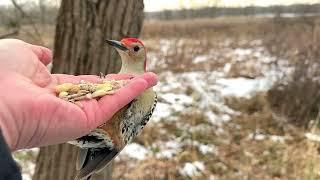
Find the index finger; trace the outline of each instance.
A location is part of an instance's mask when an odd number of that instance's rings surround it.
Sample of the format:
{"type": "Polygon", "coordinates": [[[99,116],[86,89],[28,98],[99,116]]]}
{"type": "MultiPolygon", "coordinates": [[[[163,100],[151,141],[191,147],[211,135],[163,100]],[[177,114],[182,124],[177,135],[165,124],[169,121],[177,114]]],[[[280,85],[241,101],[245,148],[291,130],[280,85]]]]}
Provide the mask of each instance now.
{"type": "Polygon", "coordinates": [[[158,78],[153,74],[147,73],[139,77],[133,79],[125,86],[119,89],[115,94],[102,97],[99,101],[94,100],[90,101],[81,101],[83,108],[88,120],[88,125],[91,130],[102,124],[108,120],[117,112],[126,105],[130,103],[131,101],[142,93],[147,89],[155,85],[158,78]]]}

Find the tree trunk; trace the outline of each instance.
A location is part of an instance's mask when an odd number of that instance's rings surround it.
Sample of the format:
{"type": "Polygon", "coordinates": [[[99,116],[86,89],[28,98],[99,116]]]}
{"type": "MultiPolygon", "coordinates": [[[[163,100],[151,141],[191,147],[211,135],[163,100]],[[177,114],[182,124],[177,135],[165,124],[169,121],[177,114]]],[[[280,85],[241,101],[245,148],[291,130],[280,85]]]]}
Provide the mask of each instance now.
{"type": "MultiPolygon", "coordinates": [[[[106,44],[105,39],[114,39],[119,40],[126,36],[137,37],[141,30],[143,18],[143,0],[83,0],[79,1],[67,0],[62,1],[57,21],[54,49],[54,57],[52,73],[62,73],[79,75],[80,74],[98,74],[99,72],[110,73],[118,72],[120,68],[120,63],[118,54],[106,44]]],[[[60,144],[41,148],[37,161],[35,173],[33,179],[36,180],[73,180],[75,176],[75,168],[77,148],[71,145],[65,144],[60,144]]],[[[93,176],[92,180],[106,179],[111,179],[112,173],[112,167],[108,167],[104,171],[97,175],[93,176]]]]}

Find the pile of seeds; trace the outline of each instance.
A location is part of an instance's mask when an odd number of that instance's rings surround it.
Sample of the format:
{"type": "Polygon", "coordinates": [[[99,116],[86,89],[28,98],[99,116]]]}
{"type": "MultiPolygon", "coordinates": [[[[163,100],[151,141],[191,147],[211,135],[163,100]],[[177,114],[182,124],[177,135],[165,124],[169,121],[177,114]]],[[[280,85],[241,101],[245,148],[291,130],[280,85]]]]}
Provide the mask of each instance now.
{"type": "Polygon", "coordinates": [[[70,102],[75,103],[78,101],[88,99],[97,99],[106,95],[110,95],[114,94],[116,90],[126,85],[127,81],[125,80],[104,80],[100,83],[93,83],[82,80],[81,80],[79,84],[67,83],[60,84],[55,87],[58,97],[62,99],[70,102]]]}

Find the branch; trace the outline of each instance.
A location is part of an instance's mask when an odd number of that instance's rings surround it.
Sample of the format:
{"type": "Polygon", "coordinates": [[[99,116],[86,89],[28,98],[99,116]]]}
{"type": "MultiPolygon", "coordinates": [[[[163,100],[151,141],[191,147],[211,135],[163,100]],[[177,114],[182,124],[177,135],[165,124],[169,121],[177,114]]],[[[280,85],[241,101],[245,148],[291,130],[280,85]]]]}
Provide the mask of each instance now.
{"type": "Polygon", "coordinates": [[[15,1],[17,0],[11,0],[12,3],[16,9],[20,12],[21,16],[29,20],[30,24],[31,24],[34,31],[38,37],[39,40],[41,44],[44,44],[43,39],[42,41],[41,35],[36,26],[35,23],[31,17],[26,13],[24,11],[20,5],[15,1]]]}
{"type": "Polygon", "coordinates": [[[0,35],[0,39],[3,39],[11,36],[18,35],[19,34],[19,30],[16,30],[12,32],[6,34],[0,35]]]}

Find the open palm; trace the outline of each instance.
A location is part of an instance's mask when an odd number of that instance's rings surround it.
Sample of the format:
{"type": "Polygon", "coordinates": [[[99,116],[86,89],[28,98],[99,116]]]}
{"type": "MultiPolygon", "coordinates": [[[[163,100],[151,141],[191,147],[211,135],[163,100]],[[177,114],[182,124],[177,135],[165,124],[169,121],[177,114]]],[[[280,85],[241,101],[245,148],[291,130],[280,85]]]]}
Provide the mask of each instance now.
{"type": "MultiPolygon", "coordinates": [[[[9,146],[12,150],[59,143],[77,138],[89,132],[112,117],[118,110],[127,104],[146,89],[156,84],[156,76],[152,73],[147,73],[139,77],[132,79],[128,85],[120,89],[113,96],[106,96],[98,100],[82,101],[83,109],[73,104],[60,99],[55,96],[54,87],[58,84],[69,82],[77,83],[81,80],[85,80],[93,82],[99,81],[99,77],[90,75],[82,76],[77,76],[58,74],[50,74],[45,65],[47,65],[52,59],[51,51],[46,48],[29,44],[18,40],[0,40],[0,47],[0,128],[9,146]]],[[[131,75],[108,75],[107,78],[114,79],[128,79],[131,75]]]]}

